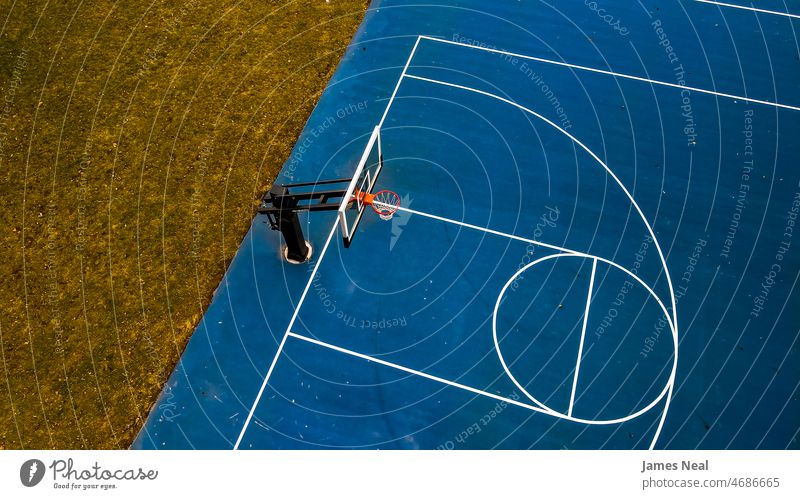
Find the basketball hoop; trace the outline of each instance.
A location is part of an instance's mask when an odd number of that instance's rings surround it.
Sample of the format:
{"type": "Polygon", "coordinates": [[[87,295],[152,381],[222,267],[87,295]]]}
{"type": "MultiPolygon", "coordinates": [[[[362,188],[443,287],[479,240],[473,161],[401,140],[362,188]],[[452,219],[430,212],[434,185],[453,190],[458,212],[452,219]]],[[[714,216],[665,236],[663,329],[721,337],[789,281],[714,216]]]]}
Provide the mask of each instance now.
{"type": "Polygon", "coordinates": [[[390,220],[400,207],[401,200],[398,194],[389,190],[382,190],[373,194],[363,193],[365,194],[358,193],[356,197],[365,204],[369,204],[382,220],[390,220]]]}

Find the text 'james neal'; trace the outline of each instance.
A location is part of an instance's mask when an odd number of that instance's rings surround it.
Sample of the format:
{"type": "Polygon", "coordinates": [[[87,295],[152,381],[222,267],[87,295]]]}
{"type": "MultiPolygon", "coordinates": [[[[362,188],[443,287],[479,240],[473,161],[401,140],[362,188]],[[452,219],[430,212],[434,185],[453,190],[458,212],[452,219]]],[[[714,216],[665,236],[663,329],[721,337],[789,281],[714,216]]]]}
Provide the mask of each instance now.
{"type": "Polygon", "coordinates": [[[674,462],[652,462],[642,461],[642,468],[641,473],[649,471],[675,471],[679,470],[684,471],[709,471],[709,460],[704,461],[681,461],[680,463],[674,462]]]}

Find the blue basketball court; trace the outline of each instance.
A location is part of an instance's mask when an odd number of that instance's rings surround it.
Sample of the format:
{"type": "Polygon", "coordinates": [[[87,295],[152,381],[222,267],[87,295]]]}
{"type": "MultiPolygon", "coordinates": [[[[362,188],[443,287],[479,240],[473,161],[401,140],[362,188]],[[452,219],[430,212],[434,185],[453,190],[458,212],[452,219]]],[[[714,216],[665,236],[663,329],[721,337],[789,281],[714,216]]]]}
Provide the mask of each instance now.
{"type": "Polygon", "coordinates": [[[700,1],[636,2],[445,2],[422,5],[388,0],[375,1],[275,183],[354,178],[339,211],[300,214],[312,252],[309,261],[294,265],[282,258],[282,238],[258,215],[133,448],[293,449],[297,448],[507,449],[798,448],[800,300],[794,291],[800,272],[800,245],[793,233],[800,206],[800,50],[796,30],[800,11],[777,0],[753,6],[700,1]],[[365,188],[397,192],[401,205],[388,221],[352,199],[351,193],[365,188]]]}

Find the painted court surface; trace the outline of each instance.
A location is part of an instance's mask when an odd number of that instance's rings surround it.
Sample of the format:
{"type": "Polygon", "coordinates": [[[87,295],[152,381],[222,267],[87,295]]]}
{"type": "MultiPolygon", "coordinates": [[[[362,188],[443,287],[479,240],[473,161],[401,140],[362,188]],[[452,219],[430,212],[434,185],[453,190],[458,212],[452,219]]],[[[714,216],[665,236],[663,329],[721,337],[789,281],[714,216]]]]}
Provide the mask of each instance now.
{"type": "Polygon", "coordinates": [[[348,249],[334,211],[300,215],[314,254],[309,262],[294,266],[280,259],[280,236],[257,217],[133,448],[420,448],[798,448],[800,366],[798,362],[800,243],[794,229],[800,207],[800,79],[799,8],[779,1],[758,2],[763,12],[706,2],[570,2],[566,5],[537,2],[462,2],[420,6],[397,1],[375,1],[276,182],[286,183],[352,176],[376,125],[385,164],[374,188],[397,191],[403,206],[390,222],[366,211],[348,249]]]}

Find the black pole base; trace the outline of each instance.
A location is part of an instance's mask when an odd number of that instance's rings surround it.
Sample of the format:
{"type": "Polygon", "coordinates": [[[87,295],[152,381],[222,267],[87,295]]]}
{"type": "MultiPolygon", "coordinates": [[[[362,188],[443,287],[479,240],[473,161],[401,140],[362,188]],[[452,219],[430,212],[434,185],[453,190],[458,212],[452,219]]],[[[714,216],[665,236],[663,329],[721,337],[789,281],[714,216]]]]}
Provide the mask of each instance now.
{"type": "Polygon", "coordinates": [[[290,250],[288,246],[284,246],[282,251],[284,259],[288,262],[292,264],[300,264],[304,263],[310,259],[312,255],[313,251],[311,244],[307,241],[305,241],[305,250],[304,255],[295,253],[290,254],[290,250]]]}

